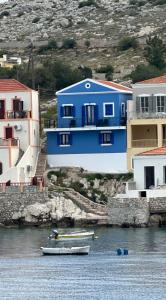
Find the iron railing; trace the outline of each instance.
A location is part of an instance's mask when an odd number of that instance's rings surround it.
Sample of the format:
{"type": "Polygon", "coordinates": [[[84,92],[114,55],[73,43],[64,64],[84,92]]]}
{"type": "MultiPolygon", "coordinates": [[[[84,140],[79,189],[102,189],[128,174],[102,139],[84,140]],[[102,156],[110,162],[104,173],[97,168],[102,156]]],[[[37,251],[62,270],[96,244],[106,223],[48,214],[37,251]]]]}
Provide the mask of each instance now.
{"type": "Polygon", "coordinates": [[[137,119],[155,119],[166,118],[166,112],[142,112],[130,111],[132,112],[128,112],[128,120],[137,119]]]}
{"type": "Polygon", "coordinates": [[[19,147],[19,139],[12,138],[10,139],[6,139],[0,138],[0,147],[13,147],[14,146],[19,147]]]}
{"type": "Polygon", "coordinates": [[[158,146],[158,142],[157,139],[140,139],[138,140],[132,140],[132,147],[137,148],[152,147],[156,147],[158,146]]]}

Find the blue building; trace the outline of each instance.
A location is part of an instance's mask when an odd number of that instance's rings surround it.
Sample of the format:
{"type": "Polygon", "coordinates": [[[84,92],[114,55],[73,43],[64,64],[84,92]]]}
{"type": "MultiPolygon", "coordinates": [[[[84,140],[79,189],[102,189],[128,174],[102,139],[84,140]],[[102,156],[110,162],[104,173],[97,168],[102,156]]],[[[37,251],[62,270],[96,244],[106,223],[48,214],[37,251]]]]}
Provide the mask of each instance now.
{"type": "Polygon", "coordinates": [[[126,126],[126,120],[127,100],[131,100],[132,96],[132,90],[124,86],[108,81],[86,79],[57,92],[57,100],[58,122],[57,128],[48,128],[44,130],[47,132],[47,153],[48,163],[51,167],[64,166],[70,166],[81,167],[89,171],[96,172],[122,173],[127,171],[127,156],[126,151],[127,147],[126,126]]]}

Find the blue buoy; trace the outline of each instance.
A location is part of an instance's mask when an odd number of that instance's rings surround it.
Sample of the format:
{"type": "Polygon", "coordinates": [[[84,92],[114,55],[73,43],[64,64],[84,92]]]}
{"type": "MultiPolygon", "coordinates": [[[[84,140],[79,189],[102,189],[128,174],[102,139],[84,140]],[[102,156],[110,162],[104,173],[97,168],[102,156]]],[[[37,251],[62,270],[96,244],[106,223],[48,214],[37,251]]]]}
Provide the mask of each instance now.
{"type": "Polygon", "coordinates": [[[123,249],[123,253],[124,255],[128,255],[128,249],[123,249]]]}
{"type": "Polygon", "coordinates": [[[117,254],[118,256],[122,255],[122,249],[120,248],[117,249],[117,254]]]}

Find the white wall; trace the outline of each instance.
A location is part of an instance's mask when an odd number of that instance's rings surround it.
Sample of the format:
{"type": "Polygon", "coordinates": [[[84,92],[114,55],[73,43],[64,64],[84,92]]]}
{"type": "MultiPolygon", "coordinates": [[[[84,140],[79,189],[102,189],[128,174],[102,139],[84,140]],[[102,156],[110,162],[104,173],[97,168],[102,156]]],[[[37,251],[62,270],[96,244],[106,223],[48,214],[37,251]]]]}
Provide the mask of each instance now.
{"type": "Polygon", "coordinates": [[[32,91],[32,113],[33,111],[32,116],[32,118],[36,120],[39,120],[39,105],[38,92],[36,91],[32,91]]]}
{"type": "Polygon", "coordinates": [[[9,148],[4,148],[0,147],[0,162],[2,162],[3,166],[3,172],[8,169],[9,169],[9,148]]]}
{"type": "Polygon", "coordinates": [[[144,168],[144,167],[149,166],[154,166],[155,170],[155,186],[162,185],[164,184],[164,166],[166,166],[166,156],[162,155],[156,155],[152,156],[138,156],[134,157],[134,180],[136,183],[136,187],[139,191],[139,189],[144,189],[145,187],[144,168]]]}
{"type": "Polygon", "coordinates": [[[125,153],[118,153],[114,154],[106,153],[105,154],[101,153],[102,154],[75,154],[53,155],[49,155],[47,156],[48,164],[52,167],[61,167],[65,166],[70,167],[81,167],[86,170],[93,172],[115,173],[126,173],[127,171],[127,154],[125,153]]]}
{"type": "Polygon", "coordinates": [[[16,91],[14,92],[0,92],[0,99],[6,100],[5,101],[5,110],[8,111],[12,111],[13,109],[13,100],[15,97],[16,96],[21,100],[23,101],[23,109],[29,111],[31,110],[31,91],[22,92],[16,91]]]}

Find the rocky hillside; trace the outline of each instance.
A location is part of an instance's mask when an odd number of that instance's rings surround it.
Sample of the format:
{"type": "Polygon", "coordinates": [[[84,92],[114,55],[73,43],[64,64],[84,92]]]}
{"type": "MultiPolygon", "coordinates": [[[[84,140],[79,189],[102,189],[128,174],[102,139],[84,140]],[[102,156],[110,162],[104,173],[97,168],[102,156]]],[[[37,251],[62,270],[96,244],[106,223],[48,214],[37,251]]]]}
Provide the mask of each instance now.
{"type": "Polygon", "coordinates": [[[49,37],[53,37],[60,40],[64,37],[73,37],[81,42],[85,39],[93,39],[90,41],[97,46],[112,45],[118,41],[123,35],[133,35],[141,38],[151,33],[161,33],[164,35],[166,27],[165,15],[166,15],[166,0],[78,0],[10,0],[0,4],[0,41],[12,41],[16,40],[23,41],[32,38],[35,40],[45,40],[49,37]],[[164,5],[156,5],[160,3],[164,5]]]}

